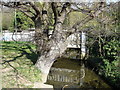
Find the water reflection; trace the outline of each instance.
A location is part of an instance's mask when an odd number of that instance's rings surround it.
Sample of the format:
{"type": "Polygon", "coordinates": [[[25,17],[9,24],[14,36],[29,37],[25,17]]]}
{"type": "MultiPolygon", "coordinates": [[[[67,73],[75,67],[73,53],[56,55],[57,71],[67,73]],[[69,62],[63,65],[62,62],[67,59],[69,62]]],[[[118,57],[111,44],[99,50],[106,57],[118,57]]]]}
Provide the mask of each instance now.
{"type": "Polygon", "coordinates": [[[85,66],[83,62],[81,60],[80,67],[81,65],[80,72],[80,79],[79,77],[80,81],[80,83],[79,81],[80,85],[79,83],[80,87],[83,86],[85,74],[85,66]]]}
{"type": "Polygon", "coordinates": [[[110,88],[110,86],[105,83],[102,79],[91,70],[85,66],[85,65],[82,61],[75,59],[74,59],[61,58],[57,60],[53,65],[50,71],[48,76],[47,81],[46,83],[54,86],[54,88],[62,88],[60,89],[65,88],[110,88]]]}
{"type": "Polygon", "coordinates": [[[76,70],[73,70],[61,68],[56,68],[52,67],[48,77],[48,80],[52,81],[61,82],[71,83],[75,83],[78,84],[79,80],[78,82],[79,77],[78,77],[80,72],[76,70]]]}

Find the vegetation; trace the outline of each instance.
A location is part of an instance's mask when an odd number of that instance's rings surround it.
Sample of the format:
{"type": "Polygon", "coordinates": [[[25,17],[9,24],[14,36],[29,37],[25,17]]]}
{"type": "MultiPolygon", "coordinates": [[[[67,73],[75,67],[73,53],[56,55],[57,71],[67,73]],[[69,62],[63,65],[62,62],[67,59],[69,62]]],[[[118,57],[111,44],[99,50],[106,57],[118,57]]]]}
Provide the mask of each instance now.
{"type": "Polygon", "coordinates": [[[9,9],[7,9],[11,11],[7,11],[5,8],[4,11],[4,12],[2,16],[3,16],[2,20],[3,19],[2,25],[2,29],[4,30],[8,30],[12,32],[14,32],[15,28],[16,29],[19,31],[28,30],[26,29],[34,28],[34,24],[32,20],[23,14],[22,12],[9,9]],[[16,12],[16,16],[15,14],[16,12]]]}
{"type": "Polygon", "coordinates": [[[116,40],[110,40],[112,41],[105,43],[107,44],[103,46],[104,50],[106,53],[105,52],[106,55],[102,57],[103,59],[103,63],[104,64],[100,65],[100,70],[99,74],[105,77],[113,87],[120,88],[120,82],[119,84],[120,78],[120,58],[119,54],[120,48],[120,42],[116,40]]]}
{"type": "Polygon", "coordinates": [[[119,25],[120,27],[119,23],[120,23],[119,17],[120,15],[118,11],[118,8],[114,7],[111,8],[110,9],[110,10],[103,13],[101,20],[102,21],[103,18],[107,18],[106,19],[104,22],[99,22],[99,24],[97,24],[97,27],[99,28],[95,28],[96,30],[97,31],[93,30],[91,34],[90,32],[88,35],[89,43],[90,44],[88,44],[90,58],[92,57],[93,60],[92,61],[91,59],[92,63],[96,63],[98,67],[97,67],[96,71],[97,69],[98,74],[105,78],[109,84],[110,84],[115,88],[120,88],[120,83],[119,85],[120,77],[120,47],[119,30],[120,30],[119,25]],[[108,21],[107,19],[108,17],[109,19],[108,21]],[[91,41],[92,43],[90,46],[91,41]],[[92,34],[97,34],[95,35],[92,34]],[[110,24],[111,23],[113,24],[110,24]],[[92,35],[94,36],[91,36],[92,35]]]}
{"type": "MultiPolygon", "coordinates": [[[[42,73],[44,75],[43,77],[48,75],[50,69],[55,60],[64,53],[67,48],[67,44],[69,36],[75,34],[76,32],[80,32],[79,29],[79,28],[83,26],[91,20],[93,19],[101,13],[102,13],[102,9],[104,9],[104,2],[95,3],[95,2],[90,5],[89,5],[85,3],[76,3],[64,2],[66,3],[56,2],[34,2],[31,1],[27,2],[16,2],[18,3],[13,2],[7,3],[3,1],[3,2],[0,3],[3,5],[11,8],[15,8],[20,11],[34,22],[35,26],[35,35],[34,42],[36,43],[37,49],[38,50],[36,50],[39,55],[39,57],[36,64],[35,64],[39,69],[42,73]],[[66,28],[66,30],[65,31],[63,23],[67,23],[66,18],[68,18],[69,14],[73,12],[76,11],[84,14],[85,16],[84,18],[79,20],[74,23],[70,23],[74,25],[71,26],[66,28]],[[51,27],[52,29],[51,37],[49,34],[50,30],[51,27]],[[53,48],[59,48],[55,50],[53,48]],[[85,7],[80,7],[83,5],[85,7]],[[74,6],[75,8],[72,7],[74,6]],[[91,11],[92,10],[94,11],[91,11]]],[[[46,82],[47,77],[46,76],[43,80],[43,82],[46,82]]]]}
{"type": "Polygon", "coordinates": [[[37,55],[31,50],[35,50],[35,45],[31,44],[28,45],[26,42],[4,42],[0,43],[2,44],[2,67],[3,65],[2,74],[2,85],[3,83],[2,87],[5,88],[32,88],[36,82],[41,82],[41,74],[39,70],[34,66],[34,63],[37,59],[37,55]]]}
{"type": "MultiPolygon", "coordinates": [[[[12,42],[13,43],[4,42],[3,45],[3,65],[4,67],[9,66],[8,68],[12,67],[14,72],[18,72],[17,75],[19,74],[25,76],[26,76],[29,69],[29,67],[27,70],[27,64],[34,68],[29,70],[35,70],[35,67],[31,65],[34,63],[39,69],[43,74],[48,74],[50,68],[56,59],[57,58],[63,54],[67,48],[67,44],[68,44],[67,40],[69,36],[74,34],[78,32],[84,31],[87,32],[88,38],[87,46],[89,50],[89,58],[95,58],[95,59],[92,64],[95,63],[99,63],[97,69],[98,69],[98,73],[105,78],[110,82],[112,86],[119,87],[120,75],[120,70],[119,72],[120,64],[119,66],[120,60],[119,53],[120,47],[119,36],[120,24],[119,20],[120,14],[118,13],[117,12],[116,3],[110,3],[108,6],[106,2],[92,3],[91,5],[83,4],[85,3],[80,4],[65,2],[67,3],[59,3],[53,2],[49,3],[29,2],[18,2],[16,6],[14,6],[15,2],[10,2],[12,3],[2,3],[6,6],[12,8],[16,8],[22,12],[17,12],[17,27],[20,29],[26,29],[30,27],[28,26],[35,26],[35,37],[34,39],[36,44],[37,52],[35,52],[32,48],[36,49],[35,48],[35,47],[27,44],[23,45],[19,41],[19,44],[12,42]],[[51,28],[53,31],[51,35],[51,37],[50,38],[48,33],[51,28]],[[6,56],[8,56],[8,60],[10,61],[6,61],[6,56]],[[77,9],[72,8],[72,5],[77,8],[77,9]],[[13,50],[17,49],[16,50],[18,51],[12,52],[12,49],[13,50]],[[12,57],[12,55],[16,55],[16,58],[12,57]],[[54,50],[53,47],[57,48],[59,49],[54,50]],[[7,51],[8,49],[11,50],[11,52],[7,51]],[[23,60],[21,59],[23,59],[22,57],[27,58],[23,60]],[[12,66],[15,65],[16,69],[12,66]],[[73,18],[74,15],[77,18],[73,18]],[[68,22],[66,18],[68,18],[68,22]],[[19,65],[16,63],[20,63],[19,65]],[[16,59],[19,58],[19,60],[16,59]],[[22,65],[22,67],[19,66],[22,65]],[[10,59],[13,58],[12,60],[10,59]],[[37,59],[37,64],[36,62],[37,59]],[[23,74],[26,73],[25,75],[23,74]]],[[[30,73],[27,79],[32,82],[36,82],[37,80],[33,78],[34,77],[33,73],[30,73]],[[32,75],[32,79],[31,78],[32,75]]],[[[39,77],[38,71],[34,71],[37,73],[37,77],[39,77]]]]}
{"type": "MultiPolygon", "coordinates": [[[[26,30],[34,27],[34,24],[32,20],[24,15],[22,12],[18,11],[16,13],[16,26],[18,30],[26,30]]],[[[15,23],[15,22],[14,21],[14,23],[15,23]]]]}

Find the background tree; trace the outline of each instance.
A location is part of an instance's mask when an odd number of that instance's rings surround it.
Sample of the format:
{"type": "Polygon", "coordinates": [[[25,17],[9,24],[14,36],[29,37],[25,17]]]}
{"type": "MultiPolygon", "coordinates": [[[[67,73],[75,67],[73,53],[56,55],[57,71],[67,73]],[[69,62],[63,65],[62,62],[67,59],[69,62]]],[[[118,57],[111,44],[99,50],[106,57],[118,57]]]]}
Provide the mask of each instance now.
{"type": "Polygon", "coordinates": [[[109,8],[108,6],[104,12],[99,15],[99,18],[97,18],[89,22],[95,23],[89,26],[90,27],[92,26],[91,30],[88,31],[88,42],[89,40],[87,47],[88,45],[89,51],[89,58],[92,58],[93,63],[97,62],[99,65],[97,69],[98,74],[103,76],[113,87],[118,87],[119,89],[120,84],[118,83],[120,79],[119,77],[120,73],[119,74],[120,66],[120,58],[119,51],[120,47],[119,26],[120,21],[119,18],[119,3],[116,3],[114,6],[114,3],[110,3],[109,6],[109,8]]]}

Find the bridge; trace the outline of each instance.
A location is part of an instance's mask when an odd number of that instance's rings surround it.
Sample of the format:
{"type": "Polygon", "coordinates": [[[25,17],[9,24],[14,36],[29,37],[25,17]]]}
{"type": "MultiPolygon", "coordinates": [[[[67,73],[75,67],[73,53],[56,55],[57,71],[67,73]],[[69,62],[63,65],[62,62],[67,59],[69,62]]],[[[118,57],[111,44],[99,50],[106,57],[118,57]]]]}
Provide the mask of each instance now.
{"type": "MultiPolygon", "coordinates": [[[[3,32],[3,34],[1,40],[6,41],[32,41],[33,39],[33,38],[35,31],[25,31],[21,32],[14,32],[16,33],[8,32],[3,32]]],[[[70,48],[80,48],[80,43],[86,44],[84,43],[86,38],[85,37],[85,33],[81,32],[83,33],[76,33],[72,35],[68,38],[69,42],[70,42],[67,47],[70,48]],[[82,40],[80,39],[83,38],[82,40]]]]}
{"type": "MultiPolygon", "coordinates": [[[[76,49],[80,48],[81,50],[81,57],[82,59],[85,55],[86,51],[85,45],[86,41],[86,37],[85,34],[87,33],[82,32],[80,33],[76,33],[69,36],[68,41],[69,42],[67,48],[78,48],[76,49]]],[[[20,32],[13,33],[9,32],[4,32],[2,36],[2,38],[0,38],[1,40],[6,41],[33,41],[33,39],[35,31],[24,31],[20,32]]]]}

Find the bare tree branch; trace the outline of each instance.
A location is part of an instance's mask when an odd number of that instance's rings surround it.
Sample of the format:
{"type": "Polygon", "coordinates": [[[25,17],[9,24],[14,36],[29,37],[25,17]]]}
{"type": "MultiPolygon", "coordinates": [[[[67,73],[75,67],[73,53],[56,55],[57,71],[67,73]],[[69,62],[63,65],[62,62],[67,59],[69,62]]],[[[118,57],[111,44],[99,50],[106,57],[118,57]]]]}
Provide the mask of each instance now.
{"type": "Polygon", "coordinates": [[[90,14],[88,15],[83,19],[74,24],[71,29],[73,31],[70,33],[73,33],[77,31],[79,27],[82,27],[83,25],[91,20],[99,15],[106,6],[105,7],[101,1],[96,9],[96,11],[88,13],[90,14]]]}
{"type": "Polygon", "coordinates": [[[15,8],[22,12],[23,13],[30,18],[33,19],[33,18],[36,14],[36,13],[40,13],[37,7],[31,2],[7,2],[7,3],[3,1],[4,2],[0,2],[0,4],[10,8],[15,8]],[[35,12],[35,13],[31,11],[31,9],[30,11],[31,6],[32,8],[35,12]]]}
{"type": "Polygon", "coordinates": [[[80,3],[78,7],[78,4],[74,3],[72,3],[72,5],[71,10],[74,11],[85,13],[87,14],[91,12],[92,10],[89,8],[90,9],[86,8],[83,9],[82,5],[83,6],[82,4],[84,3],[80,3]],[[82,8],[79,7],[80,5],[81,7],[82,8]]]}
{"type": "Polygon", "coordinates": [[[55,23],[53,24],[56,24],[57,18],[57,10],[56,3],[54,2],[51,3],[53,13],[54,15],[54,19],[55,23]]]}
{"type": "Polygon", "coordinates": [[[20,8],[17,9],[20,11],[28,17],[32,19],[34,17],[32,15],[20,8]]]}
{"type": "Polygon", "coordinates": [[[40,10],[36,7],[38,6],[34,6],[36,5],[31,2],[28,2],[33,9],[35,10],[36,14],[40,14],[40,10]]]}
{"type": "Polygon", "coordinates": [[[68,2],[67,1],[64,5],[63,3],[62,10],[59,12],[62,13],[65,11],[67,12],[66,9],[72,5],[68,2]]]}

